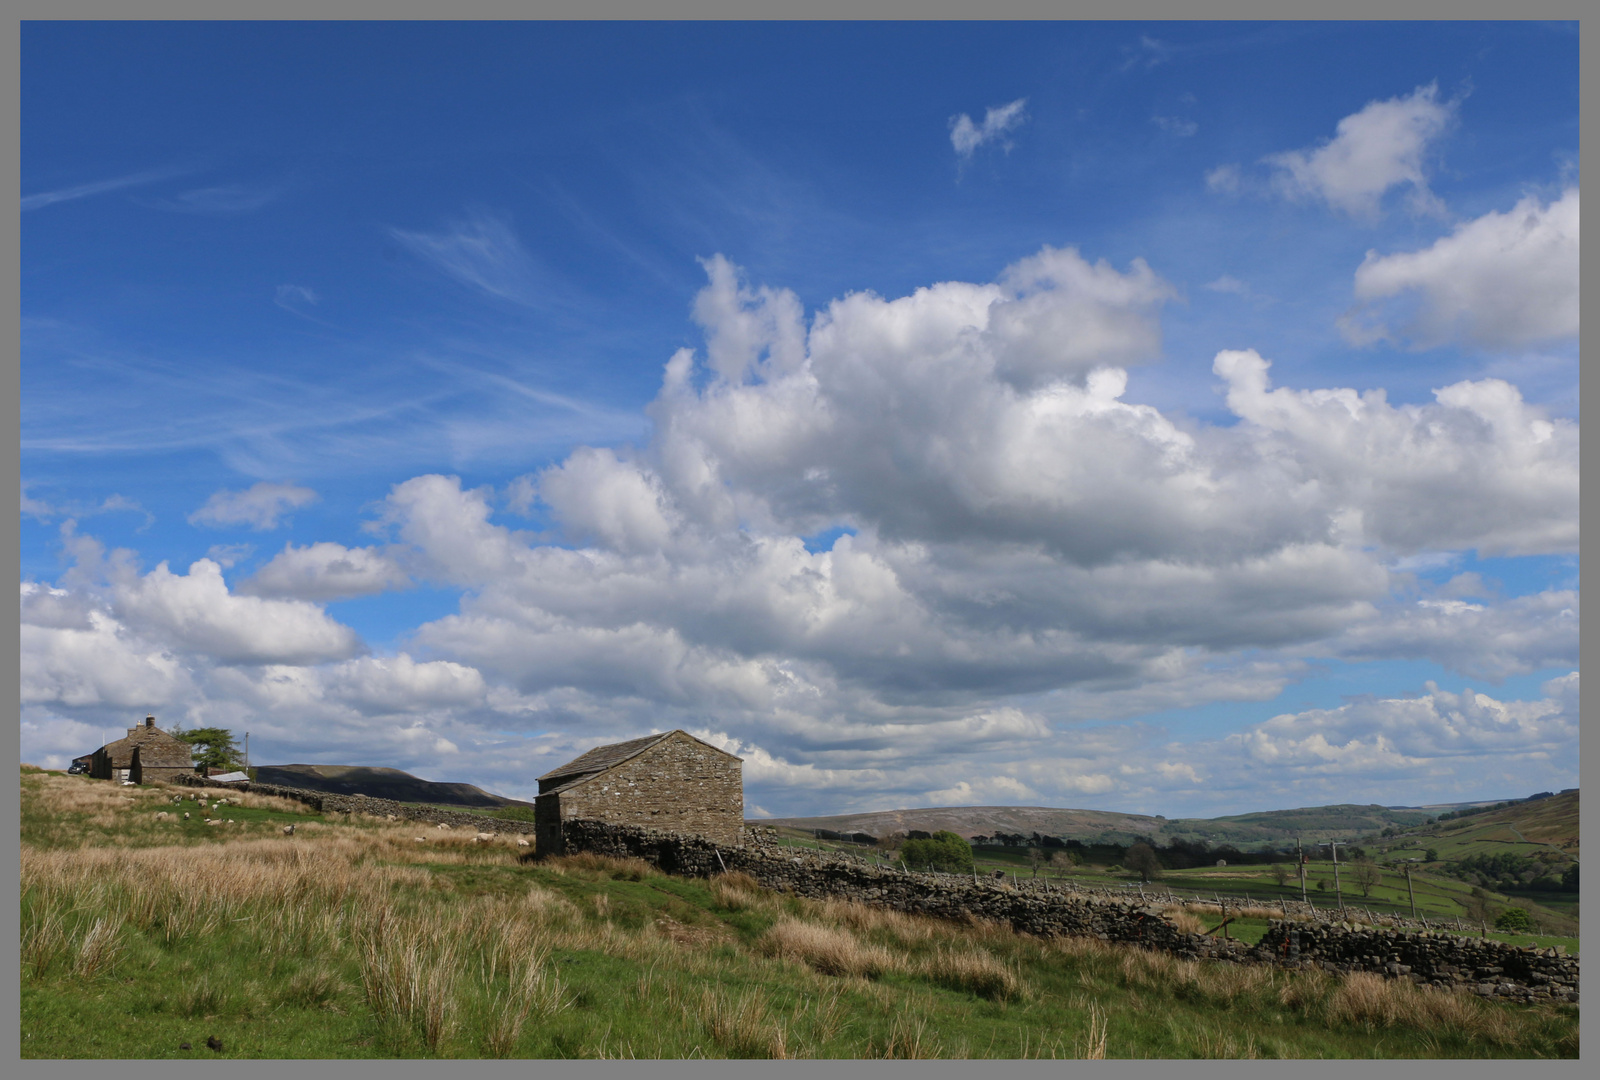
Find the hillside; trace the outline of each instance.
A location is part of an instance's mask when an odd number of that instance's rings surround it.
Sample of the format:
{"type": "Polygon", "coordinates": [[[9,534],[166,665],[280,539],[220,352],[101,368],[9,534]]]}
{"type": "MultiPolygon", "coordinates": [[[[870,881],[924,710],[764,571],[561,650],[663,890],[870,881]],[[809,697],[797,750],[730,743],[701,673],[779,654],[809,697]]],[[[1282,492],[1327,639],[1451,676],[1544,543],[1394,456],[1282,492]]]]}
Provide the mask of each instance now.
{"type": "Polygon", "coordinates": [[[1438,852],[1441,859],[1457,859],[1471,855],[1514,853],[1536,856],[1542,853],[1558,853],[1574,860],[1580,856],[1580,792],[1571,790],[1551,797],[1408,829],[1382,842],[1379,849],[1405,855],[1414,849],[1430,848],[1438,852]]]}
{"type": "Polygon", "coordinates": [[[826,829],[842,832],[864,832],[876,836],[913,829],[932,831],[946,829],[968,838],[1001,832],[1029,835],[1034,832],[1092,843],[1128,843],[1141,835],[1165,843],[1175,838],[1249,846],[1265,843],[1282,844],[1299,837],[1307,844],[1331,837],[1340,838],[1378,831],[1389,826],[1405,827],[1420,824],[1432,815],[1427,810],[1344,804],[1331,806],[1260,812],[1209,819],[1174,819],[1129,813],[1037,807],[946,807],[873,812],[823,817],[767,819],[764,824],[804,829],[826,829]]]}
{"type": "Polygon", "coordinates": [[[532,804],[491,794],[471,784],[429,782],[394,768],[327,765],[292,764],[276,766],[262,766],[254,770],[257,782],[335,794],[354,795],[358,794],[397,801],[480,808],[525,807],[532,804]]]}

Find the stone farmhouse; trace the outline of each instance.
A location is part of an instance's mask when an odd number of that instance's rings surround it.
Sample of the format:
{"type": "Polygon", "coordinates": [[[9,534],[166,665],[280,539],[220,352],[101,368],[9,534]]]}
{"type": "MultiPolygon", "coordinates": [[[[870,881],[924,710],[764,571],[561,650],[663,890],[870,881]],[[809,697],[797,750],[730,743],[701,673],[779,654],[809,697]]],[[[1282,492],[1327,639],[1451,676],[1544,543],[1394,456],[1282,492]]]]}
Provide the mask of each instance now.
{"type": "Polygon", "coordinates": [[[701,836],[716,843],[735,845],[743,842],[742,760],[679,730],[596,748],[538,778],[541,790],[535,800],[536,850],[549,855],[564,852],[563,822],[584,819],[701,836]]]}
{"type": "Polygon", "coordinates": [[[91,755],[90,776],[99,779],[112,779],[140,784],[156,780],[170,780],[181,773],[193,774],[194,770],[191,746],[155,726],[155,718],[148,715],[142,726],[130,728],[126,737],[105,745],[91,755]]]}

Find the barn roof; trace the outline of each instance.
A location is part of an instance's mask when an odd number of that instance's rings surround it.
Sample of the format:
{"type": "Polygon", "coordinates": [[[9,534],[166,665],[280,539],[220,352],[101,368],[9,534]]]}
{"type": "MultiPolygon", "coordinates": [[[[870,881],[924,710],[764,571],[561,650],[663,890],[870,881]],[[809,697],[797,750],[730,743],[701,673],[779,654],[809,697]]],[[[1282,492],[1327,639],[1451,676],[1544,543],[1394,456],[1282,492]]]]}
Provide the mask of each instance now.
{"type": "Polygon", "coordinates": [[[538,778],[542,786],[545,781],[559,779],[574,782],[611,768],[638,755],[675,735],[681,735],[736,760],[742,760],[679,729],[615,744],[599,746],[538,778]]]}
{"type": "Polygon", "coordinates": [[[129,729],[127,736],[104,745],[97,753],[105,753],[114,768],[130,768],[134,749],[140,747],[142,765],[172,767],[177,765],[192,766],[193,749],[189,744],[154,726],[152,717],[145,725],[129,729]]]}

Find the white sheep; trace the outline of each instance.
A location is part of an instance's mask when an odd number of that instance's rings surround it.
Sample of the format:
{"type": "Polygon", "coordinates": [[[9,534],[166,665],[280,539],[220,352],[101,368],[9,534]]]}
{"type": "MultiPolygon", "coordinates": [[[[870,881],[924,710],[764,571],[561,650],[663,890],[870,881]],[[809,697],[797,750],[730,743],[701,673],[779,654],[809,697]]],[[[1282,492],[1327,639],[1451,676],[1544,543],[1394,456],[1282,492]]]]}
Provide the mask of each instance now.
{"type": "Polygon", "coordinates": [[[526,848],[531,846],[530,842],[524,838],[518,838],[516,842],[517,846],[526,848]]]}
{"type": "Polygon", "coordinates": [[[447,823],[440,823],[435,827],[439,830],[451,830],[452,826],[447,823]]]}
{"type": "Polygon", "coordinates": [[[214,818],[206,821],[205,824],[208,826],[216,826],[223,824],[222,819],[218,818],[214,818]]]}
{"type": "Polygon", "coordinates": [[[290,836],[294,835],[295,831],[295,825],[292,823],[283,827],[282,830],[283,835],[290,836]]]}
{"type": "Polygon", "coordinates": [[[494,835],[490,833],[478,833],[473,838],[473,843],[485,843],[494,841],[494,835]]]}
{"type": "Polygon", "coordinates": [[[414,838],[415,842],[422,843],[426,843],[426,838],[422,836],[418,836],[414,838]]]}
{"type": "Polygon", "coordinates": [[[163,811],[157,813],[155,816],[155,820],[160,821],[166,820],[169,816],[167,812],[163,811]]]}
{"type": "Polygon", "coordinates": [[[191,816],[190,812],[183,812],[183,820],[189,820],[191,816]]]}

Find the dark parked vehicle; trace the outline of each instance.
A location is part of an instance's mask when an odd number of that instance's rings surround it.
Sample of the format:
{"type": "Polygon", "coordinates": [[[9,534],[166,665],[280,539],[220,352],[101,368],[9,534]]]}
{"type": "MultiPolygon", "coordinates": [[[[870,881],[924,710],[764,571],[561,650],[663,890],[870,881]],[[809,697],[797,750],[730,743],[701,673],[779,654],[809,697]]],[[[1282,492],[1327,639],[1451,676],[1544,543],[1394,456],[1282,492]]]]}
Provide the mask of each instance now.
{"type": "Polygon", "coordinates": [[[78,775],[90,773],[90,763],[86,761],[73,761],[66,772],[70,775],[78,775]]]}

